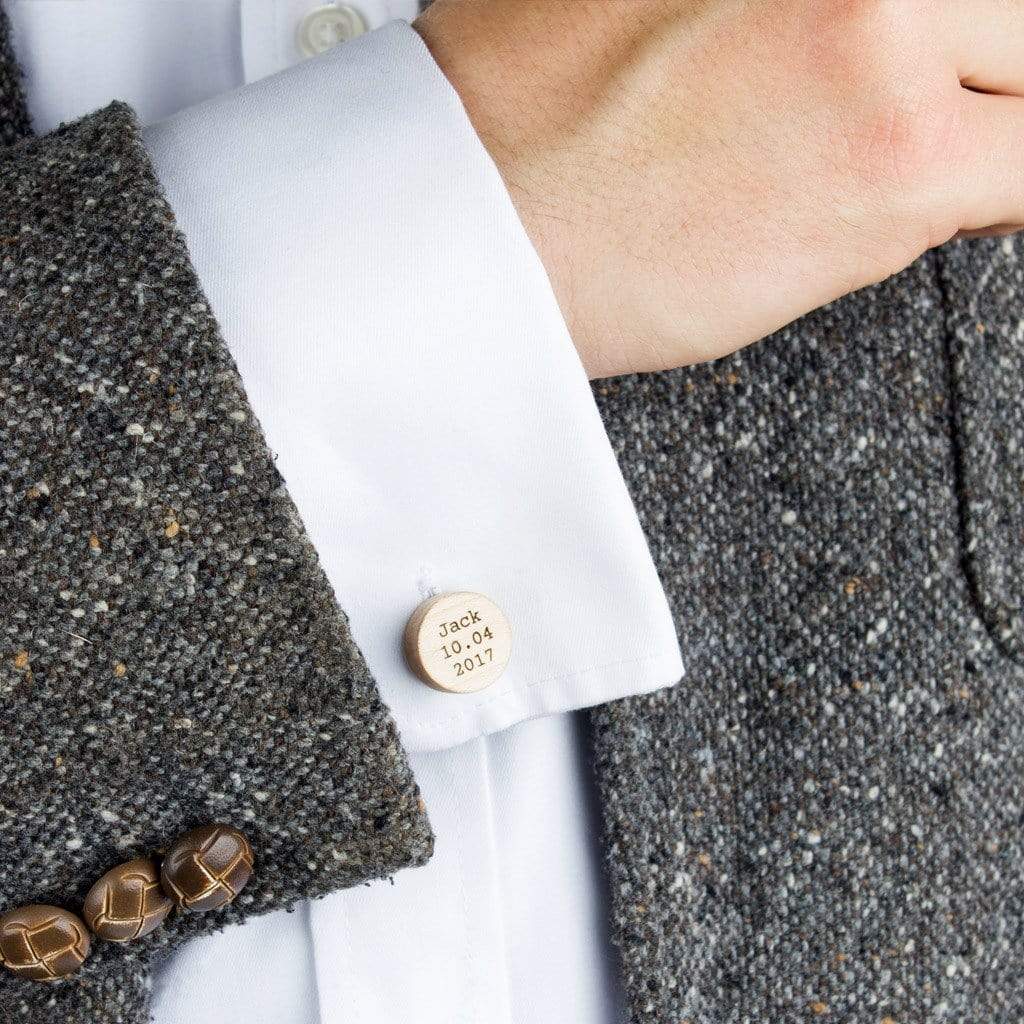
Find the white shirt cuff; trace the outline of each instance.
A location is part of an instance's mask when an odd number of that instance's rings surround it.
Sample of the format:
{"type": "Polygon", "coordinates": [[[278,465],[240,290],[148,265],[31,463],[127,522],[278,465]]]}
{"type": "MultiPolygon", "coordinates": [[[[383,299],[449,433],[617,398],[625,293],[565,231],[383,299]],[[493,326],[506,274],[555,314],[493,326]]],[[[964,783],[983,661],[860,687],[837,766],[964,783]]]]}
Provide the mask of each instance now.
{"type": "Polygon", "coordinates": [[[681,677],[682,665],[672,618],[636,516],[550,284],[498,174],[452,88],[413,29],[396,23],[279,74],[193,108],[146,130],[145,141],[190,247],[194,263],[283,474],[359,644],[411,751],[444,748],[537,715],[572,710],[663,687],[681,677]],[[513,628],[513,654],[504,675],[488,689],[464,696],[437,692],[418,680],[404,663],[400,638],[408,616],[427,594],[453,590],[482,591],[503,609],[513,628]]]}

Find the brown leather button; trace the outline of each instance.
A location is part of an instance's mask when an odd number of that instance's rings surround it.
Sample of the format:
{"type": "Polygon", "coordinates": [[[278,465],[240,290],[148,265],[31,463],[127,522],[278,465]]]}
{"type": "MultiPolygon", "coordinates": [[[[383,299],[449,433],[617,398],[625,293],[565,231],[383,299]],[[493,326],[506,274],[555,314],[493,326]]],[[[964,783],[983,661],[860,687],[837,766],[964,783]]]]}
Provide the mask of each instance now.
{"type": "Polygon", "coordinates": [[[143,937],[159,927],[173,907],[173,901],[166,896],[161,888],[159,873],[155,863],[147,859],[136,859],[113,868],[100,878],[89,891],[84,901],[83,916],[88,927],[99,937],[108,941],[125,942],[143,937]]]}
{"type": "Polygon", "coordinates": [[[162,889],[184,910],[209,911],[226,905],[235,898],[251,877],[254,859],[250,844],[243,834],[231,826],[215,824],[195,829],[176,841],[165,856],[161,872],[162,889]]]}
{"type": "Polygon", "coordinates": [[[0,962],[11,971],[22,978],[40,981],[54,981],[73,973],[79,968],[89,953],[90,939],[85,925],[75,914],[60,908],[43,905],[30,905],[0,914],[0,962]]]}

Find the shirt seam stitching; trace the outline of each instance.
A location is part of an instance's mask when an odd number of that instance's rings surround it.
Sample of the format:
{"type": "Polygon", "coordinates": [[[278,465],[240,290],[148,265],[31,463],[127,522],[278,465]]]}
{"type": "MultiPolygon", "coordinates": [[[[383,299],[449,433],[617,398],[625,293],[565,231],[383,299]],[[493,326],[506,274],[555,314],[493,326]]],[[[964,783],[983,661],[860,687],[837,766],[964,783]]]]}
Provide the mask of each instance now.
{"type": "MultiPolygon", "coordinates": [[[[421,726],[425,731],[436,732],[481,710],[496,702],[520,695],[542,685],[557,682],[564,682],[578,677],[627,665],[638,665],[665,660],[666,655],[662,654],[609,662],[568,673],[561,673],[536,680],[524,686],[514,688],[499,694],[495,694],[469,708],[454,713],[444,719],[434,723],[428,723],[421,726]]],[[[673,685],[686,674],[684,665],[679,679],[663,685],[668,686],[673,685]]],[[[621,699],[635,694],[623,694],[621,698],[607,698],[610,699],[621,699]]]]}

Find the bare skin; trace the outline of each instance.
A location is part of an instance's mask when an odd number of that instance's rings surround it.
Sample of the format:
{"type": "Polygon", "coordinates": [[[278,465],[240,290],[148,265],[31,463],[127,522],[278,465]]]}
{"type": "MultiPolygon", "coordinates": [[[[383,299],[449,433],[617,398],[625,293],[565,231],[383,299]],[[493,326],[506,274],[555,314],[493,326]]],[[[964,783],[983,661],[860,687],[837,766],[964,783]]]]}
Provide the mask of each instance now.
{"type": "Polygon", "coordinates": [[[585,367],[592,377],[668,368],[715,358],[755,341],[814,308],[896,273],[928,249],[961,234],[1000,234],[1024,225],[1024,2],[1018,0],[576,0],[438,0],[415,24],[458,93],[502,176],[547,270],[585,367]]]}

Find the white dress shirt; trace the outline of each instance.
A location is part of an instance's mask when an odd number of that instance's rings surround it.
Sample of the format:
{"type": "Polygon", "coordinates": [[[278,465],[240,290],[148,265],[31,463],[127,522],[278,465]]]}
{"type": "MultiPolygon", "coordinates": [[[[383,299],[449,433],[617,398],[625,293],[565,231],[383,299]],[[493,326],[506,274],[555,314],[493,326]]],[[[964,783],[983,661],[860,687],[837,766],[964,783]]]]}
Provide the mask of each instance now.
{"type": "Polygon", "coordinates": [[[672,620],[637,520],[546,275],[456,95],[413,30],[396,23],[330,49],[336,40],[415,13],[414,0],[367,0],[344,6],[282,0],[17,0],[9,4],[37,131],[121,96],[149,123],[144,138],[276,459],[412,758],[438,840],[436,856],[426,868],[190,943],[158,974],[154,1002],[157,1024],[219,1022],[227,1012],[259,1024],[596,1022],[619,1020],[614,964],[607,940],[595,812],[576,710],[674,683],[683,673],[672,620]],[[403,663],[400,639],[405,620],[424,596],[451,590],[482,591],[503,609],[513,629],[513,656],[502,678],[479,694],[451,695],[424,686],[403,663]]]}

